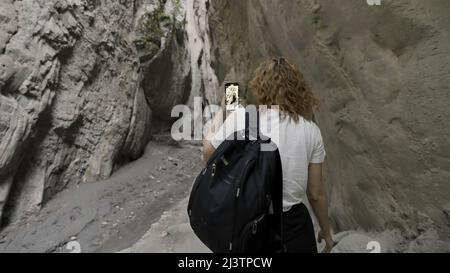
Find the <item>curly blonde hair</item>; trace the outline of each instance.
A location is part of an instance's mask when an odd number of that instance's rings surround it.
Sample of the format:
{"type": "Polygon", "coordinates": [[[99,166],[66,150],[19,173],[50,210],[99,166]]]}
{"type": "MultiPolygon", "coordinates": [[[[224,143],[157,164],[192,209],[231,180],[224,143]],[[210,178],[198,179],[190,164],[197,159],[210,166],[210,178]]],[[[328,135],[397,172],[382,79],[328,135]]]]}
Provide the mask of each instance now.
{"type": "Polygon", "coordinates": [[[314,120],[313,109],[318,108],[319,104],[319,100],[315,97],[306,83],[303,75],[297,67],[289,62],[284,58],[275,58],[262,64],[256,71],[253,80],[249,83],[253,94],[260,103],[269,107],[274,105],[278,105],[283,114],[291,117],[295,122],[299,122],[300,116],[308,120],[314,120]]]}

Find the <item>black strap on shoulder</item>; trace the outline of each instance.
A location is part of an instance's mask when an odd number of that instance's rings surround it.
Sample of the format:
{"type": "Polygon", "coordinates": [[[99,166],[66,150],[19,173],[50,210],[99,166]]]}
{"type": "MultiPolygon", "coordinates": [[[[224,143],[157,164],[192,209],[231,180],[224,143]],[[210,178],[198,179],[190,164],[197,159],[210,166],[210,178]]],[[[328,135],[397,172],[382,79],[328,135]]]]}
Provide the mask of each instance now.
{"type": "Polygon", "coordinates": [[[277,166],[278,177],[281,177],[281,181],[277,181],[279,182],[274,184],[274,197],[273,199],[274,203],[273,205],[274,209],[274,215],[275,217],[279,217],[280,225],[280,248],[278,251],[283,253],[286,252],[284,223],[283,212],[283,177],[282,172],[281,159],[279,160],[280,166],[277,166]]]}
{"type": "Polygon", "coordinates": [[[285,241],[285,236],[284,231],[285,233],[284,226],[284,220],[283,213],[284,215],[283,208],[283,179],[281,182],[279,187],[281,188],[280,190],[281,194],[280,199],[280,208],[281,206],[280,213],[280,228],[281,246],[281,251],[282,253],[286,253],[287,251],[285,241]]]}
{"type": "MultiPolygon", "coordinates": [[[[250,136],[252,132],[252,127],[250,122],[252,121],[253,123],[253,120],[250,120],[251,111],[254,111],[247,108],[246,107],[245,116],[245,139],[248,140],[250,139],[250,136]]],[[[260,115],[259,110],[255,107],[254,109],[256,113],[256,138],[259,139],[260,139],[260,115]]]]}
{"type": "MultiPolygon", "coordinates": [[[[273,188],[273,201],[274,217],[280,217],[280,235],[281,239],[279,252],[287,252],[285,242],[285,235],[283,213],[283,175],[282,171],[281,158],[278,158],[277,163],[278,161],[278,166],[276,166],[276,170],[278,173],[276,177],[281,177],[281,181],[275,184],[273,188]]],[[[245,114],[245,139],[248,140],[250,139],[251,128],[250,119],[250,112],[247,107],[245,114]]],[[[256,136],[259,140],[261,136],[260,127],[260,113],[259,111],[255,106],[257,123],[256,130],[256,136]]],[[[280,156],[278,150],[278,157],[280,156]]]]}

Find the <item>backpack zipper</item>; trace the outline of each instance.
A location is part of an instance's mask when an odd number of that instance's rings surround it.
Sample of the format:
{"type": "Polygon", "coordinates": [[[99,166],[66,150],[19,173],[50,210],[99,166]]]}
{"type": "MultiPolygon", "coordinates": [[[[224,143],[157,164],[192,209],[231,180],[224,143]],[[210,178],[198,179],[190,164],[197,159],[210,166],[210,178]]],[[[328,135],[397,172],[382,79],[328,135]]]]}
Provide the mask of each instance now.
{"type": "Polygon", "coordinates": [[[217,164],[215,163],[213,163],[212,166],[211,176],[214,177],[216,172],[217,164]]]}
{"type": "Polygon", "coordinates": [[[257,231],[257,224],[258,224],[255,220],[252,227],[252,234],[254,234],[255,235],[257,231]]]}

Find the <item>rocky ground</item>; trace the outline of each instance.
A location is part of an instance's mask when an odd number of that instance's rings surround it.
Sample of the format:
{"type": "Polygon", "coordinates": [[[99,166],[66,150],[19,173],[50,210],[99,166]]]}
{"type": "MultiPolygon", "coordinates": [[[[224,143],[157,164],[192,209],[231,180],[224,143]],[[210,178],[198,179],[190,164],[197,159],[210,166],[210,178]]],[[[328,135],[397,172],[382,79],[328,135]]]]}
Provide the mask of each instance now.
{"type": "MultiPolygon", "coordinates": [[[[142,158],[127,165],[114,174],[111,178],[100,182],[80,184],[60,192],[37,214],[29,215],[16,223],[11,223],[0,231],[0,252],[47,252],[51,253],[70,252],[75,249],[68,247],[74,242],[79,243],[81,252],[163,253],[206,253],[210,252],[199,240],[191,230],[186,212],[189,193],[193,180],[203,167],[200,157],[200,147],[194,143],[175,143],[166,136],[156,136],[149,144],[142,158]]],[[[338,253],[343,252],[444,252],[450,250],[450,245],[438,241],[438,236],[432,226],[424,226],[422,234],[415,238],[405,238],[398,229],[375,233],[369,233],[362,231],[346,231],[337,233],[334,238],[338,243],[333,251],[338,253]]],[[[320,250],[324,246],[318,244],[320,250]]]]}
{"type": "Polygon", "coordinates": [[[174,207],[187,196],[195,176],[200,172],[202,165],[198,146],[186,144],[177,144],[157,141],[153,141],[148,145],[144,156],[138,160],[122,168],[109,179],[100,182],[83,184],[70,188],[60,193],[45,206],[39,214],[31,215],[19,222],[10,224],[0,232],[0,252],[68,252],[66,246],[69,241],[79,241],[82,252],[115,252],[129,247],[141,238],[149,229],[151,225],[159,220],[164,212],[174,207]]]}

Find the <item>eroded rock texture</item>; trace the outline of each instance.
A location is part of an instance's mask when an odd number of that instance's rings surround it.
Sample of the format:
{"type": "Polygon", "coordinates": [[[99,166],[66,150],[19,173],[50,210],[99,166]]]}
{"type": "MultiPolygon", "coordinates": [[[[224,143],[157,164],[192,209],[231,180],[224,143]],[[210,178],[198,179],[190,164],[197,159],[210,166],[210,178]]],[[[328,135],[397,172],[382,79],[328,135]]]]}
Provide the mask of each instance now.
{"type": "Polygon", "coordinates": [[[330,188],[333,220],[337,231],[361,227],[368,230],[400,229],[405,238],[413,239],[429,229],[437,229],[436,240],[449,240],[450,222],[449,213],[450,199],[450,143],[448,138],[450,127],[447,111],[450,107],[450,20],[448,16],[450,2],[445,0],[429,1],[382,1],[381,7],[367,5],[366,1],[295,0],[290,1],[278,0],[212,0],[210,18],[216,70],[220,81],[239,79],[245,88],[254,69],[262,60],[282,54],[297,64],[318,96],[322,99],[321,111],[316,114],[325,140],[328,153],[326,168],[326,180],[330,188]]]}
{"type": "Polygon", "coordinates": [[[14,219],[33,211],[59,191],[70,185],[107,178],[122,163],[139,158],[149,139],[153,107],[164,101],[164,107],[181,102],[185,96],[180,90],[189,89],[189,53],[181,48],[187,35],[181,30],[182,13],[176,9],[177,1],[138,1],[42,0],[1,0],[0,8],[0,216],[6,202],[9,208],[7,218],[14,219]],[[142,29],[143,17],[157,10],[168,19],[164,26],[157,25],[154,29],[142,29]],[[142,39],[151,36],[156,47],[137,46],[142,39]],[[163,73],[168,79],[163,83],[155,81],[163,76],[157,73],[163,73]],[[162,71],[153,69],[160,66],[162,62],[168,67],[162,71]],[[169,98],[157,97],[165,93],[169,98]]]}

